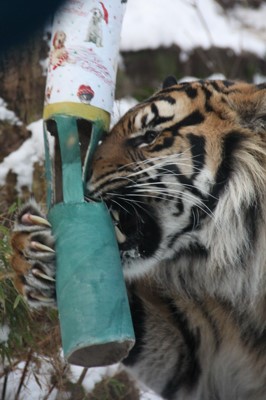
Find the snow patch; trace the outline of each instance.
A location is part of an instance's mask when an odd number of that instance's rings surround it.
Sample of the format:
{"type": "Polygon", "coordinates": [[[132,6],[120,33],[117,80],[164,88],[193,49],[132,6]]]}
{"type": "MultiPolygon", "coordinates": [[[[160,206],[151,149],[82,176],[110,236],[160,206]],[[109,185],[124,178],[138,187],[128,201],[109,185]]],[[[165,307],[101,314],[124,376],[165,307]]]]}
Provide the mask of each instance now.
{"type": "MultiPolygon", "coordinates": [[[[113,376],[121,370],[121,365],[119,364],[115,364],[105,367],[97,367],[88,369],[86,376],[82,384],[85,389],[88,393],[92,392],[96,384],[106,377],[111,377],[113,376]]],[[[78,366],[70,365],[71,375],[71,381],[73,382],[77,382],[84,368],[78,366]]]]}
{"type": "Polygon", "coordinates": [[[116,100],[114,104],[112,113],[111,118],[111,127],[116,123],[117,123],[120,118],[131,108],[135,106],[138,102],[137,100],[131,97],[127,97],[119,100],[116,100]]]}
{"type": "Polygon", "coordinates": [[[41,59],[39,62],[39,63],[42,69],[42,76],[47,76],[48,65],[49,63],[49,59],[48,57],[44,59],[41,59]]]}
{"type": "Polygon", "coordinates": [[[253,80],[254,84],[259,84],[266,83],[266,76],[264,76],[260,74],[256,74],[253,76],[253,80]]]}
{"type": "MultiPolygon", "coordinates": [[[[34,363],[30,364],[27,375],[25,379],[24,384],[20,392],[19,400],[42,400],[47,393],[48,389],[51,385],[51,364],[49,364],[49,360],[41,357],[41,365],[39,370],[34,363]],[[36,379],[35,380],[34,374],[38,377],[38,383],[36,379]]],[[[9,373],[7,383],[6,394],[5,399],[16,399],[16,394],[18,389],[25,365],[24,360],[18,364],[16,368],[9,373]]],[[[49,396],[49,400],[56,400],[57,390],[53,390],[49,396]]],[[[0,381],[0,388],[3,383],[3,377],[0,381]]]]}
{"type": "Polygon", "coordinates": [[[5,324],[4,324],[0,326],[0,344],[2,343],[6,343],[8,341],[10,330],[9,326],[5,324]]]}
{"type": "Polygon", "coordinates": [[[29,124],[28,129],[32,132],[32,136],[28,139],[15,151],[6,157],[0,165],[0,185],[4,185],[7,174],[10,170],[17,174],[17,191],[23,186],[31,186],[32,182],[33,168],[33,164],[39,161],[43,161],[44,157],[43,131],[43,124],[42,120],[40,120],[29,124]]]}
{"type": "Polygon", "coordinates": [[[129,0],[127,6],[122,30],[121,41],[121,51],[135,51],[149,48],[154,49],[161,47],[169,47],[172,45],[176,45],[182,48],[182,59],[184,59],[184,53],[189,52],[197,47],[208,49],[213,46],[224,48],[230,48],[238,54],[242,51],[249,51],[256,54],[261,57],[264,57],[266,52],[266,4],[257,9],[252,9],[249,7],[238,7],[228,14],[213,0],[160,0],[129,0]]]}
{"type": "MultiPolygon", "coordinates": [[[[42,357],[40,359],[41,363],[39,368],[32,362],[28,367],[27,374],[22,388],[20,394],[20,400],[43,400],[48,393],[51,386],[52,370],[49,358],[42,357]],[[39,377],[37,382],[35,376],[39,377]]],[[[98,382],[100,382],[103,378],[110,377],[123,370],[123,366],[120,364],[115,364],[107,367],[89,368],[82,383],[86,393],[91,393],[98,382]]],[[[25,362],[22,361],[9,373],[7,382],[6,395],[6,399],[14,399],[16,395],[25,366],[25,362]]],[[[140,400],[161,400],[161,397],[155,394],[147,388],[140,388],[140,400]]],[[[83,367],[69,365],[70,369],[70,379],[73,383],[77,382],[80,376],[83,371],[83,367]]],[[[56,400],[58,397],[58,391],[55,387],[49,394],[49,400],[56,400]]],[[[64,394],[60,391],[60,398],[69,398],[67,392],[64,393],[66,397],[62,397],[64,394]]],[[[4,377],[0,378],[0,388],[3,383],[4,377]]]]}
{"type": "Polygon", "coordinates": [[[1,97],[0,99],[0,120],[3,121],[4,121],[12,125],[18,125],[18,126],[22,125],[22,123],[13,111],[12,111],[7,108],[7,104],[1,97]]]}

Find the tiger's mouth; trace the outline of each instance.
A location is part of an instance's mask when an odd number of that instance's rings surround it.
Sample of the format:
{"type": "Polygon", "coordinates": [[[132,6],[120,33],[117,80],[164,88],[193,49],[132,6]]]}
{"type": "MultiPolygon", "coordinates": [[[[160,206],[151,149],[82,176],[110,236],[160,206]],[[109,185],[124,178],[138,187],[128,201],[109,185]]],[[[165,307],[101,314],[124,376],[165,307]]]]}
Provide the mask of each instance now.
{"type": "Polygon", "coordinates": [[[155,210],[151,207],[147,205],[142,205],[141,208],[133,204],[129,206],[126,202],[117,204],[112,203],[107,205],[109,209],[115,228],[116,235],[121,257],[123,263],[129,262],[140,258],[145,259],[151,257],[158,248],[161,237],[160,229],[156,215],[155,210]]]}

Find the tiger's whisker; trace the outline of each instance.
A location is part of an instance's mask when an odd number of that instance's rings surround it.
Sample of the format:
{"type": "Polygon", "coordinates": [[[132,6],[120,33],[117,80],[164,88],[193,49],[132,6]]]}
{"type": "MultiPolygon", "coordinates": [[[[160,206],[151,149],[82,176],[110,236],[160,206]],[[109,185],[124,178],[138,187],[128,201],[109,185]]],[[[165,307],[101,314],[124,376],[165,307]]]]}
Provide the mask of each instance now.
{"type": "MultiPolygon", "coordinates": [[[[214,214],[213,213],[199,198],[192,195],[186,192],[181,192],[174,190],[170,190],[169,189],[167,194],[169,194],[169,191],[172,193],[173,197],[177,198],[175,199],[185,198],[189,201],[193,200],[191,205],[194,205],[200,209],[211,218],[213,219],[214,218],[214,214]],[[196,198],[197,202],[193,204],[196,198]]],[[[154,194],[158,193],[162,193],[165,194],[165,189],[160,189],[162,190],[157,189],[156,191],[153,187],[153,189],[149,191],[154,194]]],[[[149,190],[145,189],[138,189],[138,193],[142,192],[147,194],[149,190]]],[[[148,195],[148,197],[153,197],[149,195],[148,195]]]]}

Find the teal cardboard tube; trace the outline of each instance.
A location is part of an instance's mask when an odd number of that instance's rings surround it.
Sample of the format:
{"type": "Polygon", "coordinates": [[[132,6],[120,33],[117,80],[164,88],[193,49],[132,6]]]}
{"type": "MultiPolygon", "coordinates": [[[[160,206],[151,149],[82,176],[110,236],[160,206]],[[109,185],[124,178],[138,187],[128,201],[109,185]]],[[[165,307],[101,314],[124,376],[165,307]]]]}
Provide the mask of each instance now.
{"type": "Polygon", "coordinates": [[[90,200],[85,202],[83,177],[90,166],[92,154],[97,146],[102,134],[101,122],[95,121],[91,134],[85,165],[82,169],[79,136],[76,117],[62,115],[54,115],[53,120],[57,127],[55,135],[55,151],[57,155],[60,147],[60,156],[54,164],[62,168],[57,169],[53,179],[48,139],[48,131],[45,126],[44,130],[46,157],[46,169],[48,185],[48,206],[50,205],[48,215],[55,241],[56,259],[56,290],[63,350],[65,358],[72,364],[88,367],[109,365],[120,361],[126,357],[134,344],[134,333],[118,247],[113,223],[105,203],[90,200]]]}
{"type": "Polygon", "coordinates": [[[56,288],[63,349],[65,356],[70,363],[87,367],[109,365],[117,362],[126,357],[129,351],[134,344],[134,335],[120,258],[111,218],[104,203],[91,202],[89,203],[60,203],[53,206],[49,211],[48,218],[51,223],[56,243],[56,288]]]}

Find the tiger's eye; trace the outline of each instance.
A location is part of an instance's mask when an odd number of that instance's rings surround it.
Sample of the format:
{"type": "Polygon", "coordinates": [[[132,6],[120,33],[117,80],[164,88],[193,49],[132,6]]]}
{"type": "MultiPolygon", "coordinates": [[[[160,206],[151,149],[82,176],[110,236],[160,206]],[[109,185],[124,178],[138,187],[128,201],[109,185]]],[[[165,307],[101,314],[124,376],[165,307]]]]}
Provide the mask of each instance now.
{"type": "Polygon", "coordinates": [[[147,130],[144,136],[145,141],[146,143],[150,143],[158,136],[158,132],[151,130],[147,130]]]}

